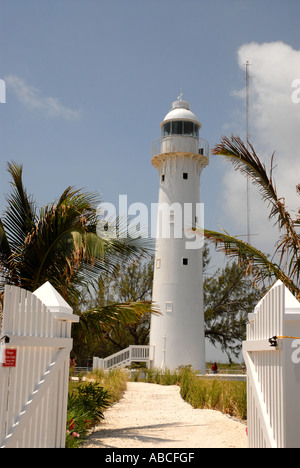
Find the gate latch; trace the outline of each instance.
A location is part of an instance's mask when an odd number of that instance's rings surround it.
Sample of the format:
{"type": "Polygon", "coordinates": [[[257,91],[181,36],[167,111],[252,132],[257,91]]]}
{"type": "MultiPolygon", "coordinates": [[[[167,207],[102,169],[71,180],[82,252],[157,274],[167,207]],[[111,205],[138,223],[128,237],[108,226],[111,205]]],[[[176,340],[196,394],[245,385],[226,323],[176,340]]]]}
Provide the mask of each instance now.
{"type": "Polygon", "coordinates": [[[278,345],[277,336],[273,336],[272,338],[269,338],[270,346],[273,347],[277,347],[278,345]]]}

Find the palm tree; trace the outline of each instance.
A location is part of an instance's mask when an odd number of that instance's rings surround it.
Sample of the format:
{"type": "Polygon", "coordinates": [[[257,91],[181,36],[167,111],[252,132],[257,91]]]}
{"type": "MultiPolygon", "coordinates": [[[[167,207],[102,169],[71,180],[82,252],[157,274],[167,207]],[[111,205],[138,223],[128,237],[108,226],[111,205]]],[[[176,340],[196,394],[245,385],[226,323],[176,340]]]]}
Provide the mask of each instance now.
{"type": "Polygon", "coordinates": [[[7,208],[0,220],[0,296],[3,298],[5,284],[16,285],[32,292],[48,280],[81,317],[81,328],[94,330],[102,326],[113,326],[116,320],[131,323],[149,311],[150,303],[114,304],[109,308],[83,312],[78,306],[83,288],[97,281],[102,272],[113,274],[117,266],[120,262],[147,254],[147,249],[139,240],[134,241],[129,238],[113,239],[101,239],[96,232],[98,219],[96,207],[99,203],[98,196],[68,187],[57,201],[38,210],[33,198],[27,194],[22,182],[22,165],[15,163],[8,163],[8,171],[12,178],[12,190],[7,199],[7,208]]]}
{"type": "MultiPolygon", "coordinates": [[[[270,258],[252,245],[226,232],[217,232],[209,230],[204,231],[205,238],[216,246],[217,251],[221,251],[231,258],[237,258],[242,265],[246,268],[246,272],[253,275],[254,280],[259,281],[280,279],[293,294],[300,300],[299,278],[300,274],[300,237],[297,229],[300,225],[299,213],[294,220],[286,208],[284,198],[278,197],[273,177],[273,167],[274,153],[271,159],[271,165],[269,173],[257,155],[252,145],[248,142],[249,150],[237,135],[230,138],[222,137],[221,142],[214,147],[213,154],[222,156],[233,165],[234,169],[247,176],[258,189],[262,198],[266,202],[269,209],[269,219],[274,220],[280,231],[280,235],[272,257],[270,258]]],[[[300,185],[297,185],[297,191],[300,196],[300,185]]]]}

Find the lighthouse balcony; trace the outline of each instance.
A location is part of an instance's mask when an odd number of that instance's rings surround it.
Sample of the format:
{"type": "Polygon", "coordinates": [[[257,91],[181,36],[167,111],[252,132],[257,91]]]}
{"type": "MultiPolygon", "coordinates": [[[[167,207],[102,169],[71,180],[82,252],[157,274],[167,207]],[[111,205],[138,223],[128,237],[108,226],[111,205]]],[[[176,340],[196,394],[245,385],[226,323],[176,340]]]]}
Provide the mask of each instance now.
{"type": "Polygon", "coordinates": [[[172,153],[179,152],[197,154],[205,156],[207,158],[209,158],[209,143],[205,139],[201,138],[197,138],[188,135],[184,135],[176,136],[173,135],[168,137],[164,136],[158,138],[153,141],[151,151],[153,157],[163,153],[172,153]]]}

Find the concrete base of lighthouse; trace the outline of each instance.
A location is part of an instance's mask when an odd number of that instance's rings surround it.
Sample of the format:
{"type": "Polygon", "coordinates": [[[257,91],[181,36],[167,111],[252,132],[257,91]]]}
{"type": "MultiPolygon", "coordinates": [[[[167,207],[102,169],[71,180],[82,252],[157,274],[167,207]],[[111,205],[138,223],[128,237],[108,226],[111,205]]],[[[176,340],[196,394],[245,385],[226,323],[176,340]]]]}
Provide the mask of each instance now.
{"type": "Polygon", "coordinates": [[[150,344],[152,347],[153,359],[151,362],[151,367],[164,369],[175,370],[181,366],[190,366],[195,370],[202,374],[206,374],[205,351],[204,338],[199,321],[195,318],[182,326],[182,332],[178,334],[177,330],[172,330],[171,324],[169,325],[166,319],[163,324],[157,317],[153,317],[152,329],[153,329],[152,337],[150,344]],[[189,332],[185,334],[183,329],[187,325],[193,329],[193,333],[189,332]],[[159,329],[157,339],[155,339],[155,329],[159,329]]]}

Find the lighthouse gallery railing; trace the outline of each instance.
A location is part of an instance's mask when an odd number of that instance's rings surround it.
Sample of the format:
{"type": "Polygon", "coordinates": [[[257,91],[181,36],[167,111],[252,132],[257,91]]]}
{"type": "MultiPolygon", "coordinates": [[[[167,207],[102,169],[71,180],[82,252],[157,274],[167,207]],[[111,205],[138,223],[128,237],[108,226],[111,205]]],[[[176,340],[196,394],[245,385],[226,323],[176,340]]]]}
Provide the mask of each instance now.
{"type": "MultiPolygon", "coordinates": [[[[151,153],[153,157],[159,154],[169,152],[178,152],[195,153],[195,138],[191,136],[185,135],[180,135],[180,137],[177,136],[175,143],[174,136],[166,137],[167,136],[160,137],[156,139],[152,142],[151,153]],[[161,149],[163,142],[164,148],[163,152],[161,149]]],[[[208,141],[202,138],[199,138],[199,155],[203,155],[209,158],[209,145],[208,141]]]]}

